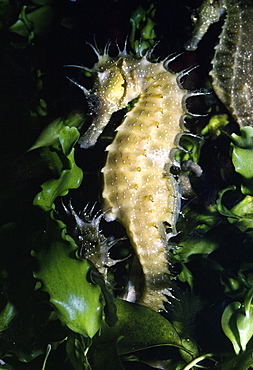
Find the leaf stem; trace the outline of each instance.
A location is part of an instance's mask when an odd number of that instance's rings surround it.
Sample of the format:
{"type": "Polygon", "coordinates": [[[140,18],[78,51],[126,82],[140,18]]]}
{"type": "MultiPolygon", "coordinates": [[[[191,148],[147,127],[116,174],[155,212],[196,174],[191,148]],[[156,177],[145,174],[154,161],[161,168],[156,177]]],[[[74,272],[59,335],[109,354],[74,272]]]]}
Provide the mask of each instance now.
{"type": "MultiPolygon", "coordinates": [[[[189,370],[191,369],[197,364],[203,360],[209,357],[209,358],[214,356],[214,354],[212,353],[209,353],[205,354],[196,358],[184,367],[182,370],[189,370]]],[[[215,361],[214,358],[213,361],[215,361]]]]}

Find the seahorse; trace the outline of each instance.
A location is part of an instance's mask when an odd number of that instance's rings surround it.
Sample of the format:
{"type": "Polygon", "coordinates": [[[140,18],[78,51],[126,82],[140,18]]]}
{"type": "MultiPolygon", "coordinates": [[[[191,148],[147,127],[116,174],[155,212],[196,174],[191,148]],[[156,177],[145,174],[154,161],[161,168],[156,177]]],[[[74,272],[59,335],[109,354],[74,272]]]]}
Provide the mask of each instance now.
{"type": "Polygon", "coordinates": [[[251,0],[204,0],[204,1],[198,12],[199,14],[193,34],[192,38],[185,46],[187,50],[195,50],[199,42],[207,31],[209,26],[219,20],[221,16],[225,13],[225,18],[221,33],[219,37],[219,41],[215,48],[215,54],[212,63],[211,75],[213,88],[216,94],[234,118],[240,127],[249,126],[253,126],[253,69],[252,65],[253,59],[253,4],[251,0]]]}
{"type": "Polygon", "coordinates": [[[77,257],[83,259],[88,259],[96,268],[103,277],[107,286],[110,287],[110,283],[108,281],[108,268],[124,260],[125,259],[116,260],[111,258],[109,252],[112,247],[120,241],[126,238],[113,239],[105,237],[105,236],[99,228],[101,219],[103,217],[103,213],[99,210],[94,216],[93,213],[96,204],[93,205],[89,211],[89,202],[85,207],[78,215],[70,202],[67,208],[62,202],[62,205],[67,215],[73,219],[74,219],[74,229],[69,232],[76,242],[78,246],[77,257]]]}
{"type": "MultiPolygon", "coordinates": [[[[102,55],[93,47],[99,61],[89,70],[95,77],[94,87],[91,91],[77,84],[84,92],[92,109],[94,117],[92,124],[79,141],[82,148],[87,148],[93,146],[109,121],[113,113],[125,107],[132,101],[133,106],[125,115],[123,121],[116,130],[116,135],[112,143],[106,148],[107,154],[106,164],[102,170],[103,178],[103,190],[102,194],[104,215],[106,221],[117,220],[124,226],[141,266],[144,278],[144,283],[141,289],[132,300],[158,311],[164,308],[164,302],[172,295],[169,268],[168,269],[169,251],[171,247],[170,238],[176,234],[176,222],[179,212],[181,194],[176,180],[169,170],[174,163],[174,152],[179,145],[180,136],[184,131],[184,127],[180,123],[188,112],[185,101],[189,95],[182,87],[180,81],[183,75],[188,72],[183,71],[177,75],[166,70],[166,64],[170,61],[150,62],[150,51],[144,55],[128,55],[126,48],[115,57],[109,57],[107,46],[102,55]]],[[[131,287],[126,299],[130,301],[131,287]]]]}

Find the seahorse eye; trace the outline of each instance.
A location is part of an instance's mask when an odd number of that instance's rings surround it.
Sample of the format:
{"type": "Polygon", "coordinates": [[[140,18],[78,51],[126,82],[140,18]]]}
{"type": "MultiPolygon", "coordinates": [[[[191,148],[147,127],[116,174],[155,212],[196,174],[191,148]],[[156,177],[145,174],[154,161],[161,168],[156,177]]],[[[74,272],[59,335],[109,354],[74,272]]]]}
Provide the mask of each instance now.
{"type": "Polygon", "coordinates": [[[195,25],[197,22],[199,18],[199,15],[197,9],[193,10],[193,11],[191,15],[191,19],[193,24],[195,25]]]}

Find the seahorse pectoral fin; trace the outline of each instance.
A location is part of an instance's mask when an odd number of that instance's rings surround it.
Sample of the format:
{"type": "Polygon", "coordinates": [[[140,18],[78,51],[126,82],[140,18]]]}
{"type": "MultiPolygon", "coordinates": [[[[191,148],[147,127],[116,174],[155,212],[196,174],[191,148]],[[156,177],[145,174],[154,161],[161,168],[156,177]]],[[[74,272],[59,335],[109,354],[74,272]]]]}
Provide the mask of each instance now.
{"type": "Polygon", "coordinates": [[[106,221],[109,222],[115,221],[117,217],[117,213],[113,210],[113,208],[108,199],[104,198],[103,199],[103,216],[106,221]]]}
{"type": "Polygon", "coordinates": [[[111,222],[116,220],[116,217],[114,213],[109,209],[105,211],[104,214],[104,218],[107,222],[111,222]]]}

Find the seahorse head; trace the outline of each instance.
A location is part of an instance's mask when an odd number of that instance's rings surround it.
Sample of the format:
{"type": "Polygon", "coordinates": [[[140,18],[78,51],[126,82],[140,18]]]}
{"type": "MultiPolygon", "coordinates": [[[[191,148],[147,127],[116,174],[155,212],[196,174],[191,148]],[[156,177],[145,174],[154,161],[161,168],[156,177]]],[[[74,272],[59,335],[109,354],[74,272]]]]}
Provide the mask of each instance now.
{"type": "Polygon", "coordinates": [[[87,90],[80,85],[86,96],[90,110],[90,112],[93,116],[93,122],[85,134],[80,138],[79,142],[82,148],[87,148],[93,146],[102,132],[104,128],[108,123],[113,113],[121,109],[126,107],[129,102],[138,96],[138,91],[136,88],[136,79],[135,72],[136,68],[140,63],[141,58],[128,55],[125,50],[119,53],[117,57],[111,57],[107,54],[107,48],[102,55],[93,47],[98,57],[98,61],[89,71],[94,75],[94,84],[92,90],[87,90]]]}
{"type": "MultiPolygon", "coordinates": [[[[91,107],[92,111],[92,114],[101,116],[107,111],[111,109],[116,109],[121,106],[121,102],[124,96],[125,88],[126,88],[124,74],[122,69],[123,59],[121,58],[114,60],[108,57],[103,65],[100,61],[93,66],[95,77],[95,81],[94,86],[88,97],[88,103],[90,99],[97,99],[97,106],[91,107]]],[[[103,60],[106,58],[102,58],[103,60]]]]}
{"type": "Polygon", "coordinates": [[[226,0],[204,0],[203,3],[197,11],[197,12],[193,14],[192,18],[194,25],[194,29],[192,37],[188,42],[184,45],[186,50],[196,50],[199,42],[205,34],[210,26],[214,23],[219,21],[220,18],[226,9],[226,0]]]}

